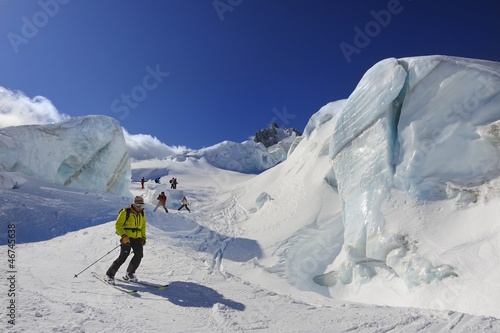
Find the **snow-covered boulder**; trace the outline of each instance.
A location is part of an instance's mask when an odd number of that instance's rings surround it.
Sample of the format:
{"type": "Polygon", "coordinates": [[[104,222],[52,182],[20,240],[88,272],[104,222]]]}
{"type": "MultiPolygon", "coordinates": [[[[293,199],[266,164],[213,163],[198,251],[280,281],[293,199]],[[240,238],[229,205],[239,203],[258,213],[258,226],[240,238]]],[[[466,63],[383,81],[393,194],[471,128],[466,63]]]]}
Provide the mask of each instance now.
{"type": "Polygon", "coordinates": [[[303,135],[299,131],[293,128],[287,128],[281,129],[275,122],[267,128],[259,130],[254,136],[253,141],[262,143],[267,148],[277,144],[281,141],[288,138],[292,138],[292,141],[295,137],[303,135]]]}

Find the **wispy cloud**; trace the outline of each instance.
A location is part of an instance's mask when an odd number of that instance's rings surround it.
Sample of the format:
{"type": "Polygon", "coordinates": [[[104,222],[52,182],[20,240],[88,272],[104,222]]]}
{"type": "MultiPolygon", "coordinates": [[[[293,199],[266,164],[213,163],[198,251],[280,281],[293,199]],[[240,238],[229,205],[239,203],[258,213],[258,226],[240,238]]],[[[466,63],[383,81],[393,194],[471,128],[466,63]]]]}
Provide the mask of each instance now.
{"type": "Polygon", "coordinates": [[[131,158],[135,160],[139,160],[152,159],[156,158],[160,159],[188,150],[188,148],[181,146],[168,146],[163,143],[155,137],[145,134],[141,134],[131,135],[124,129],[125,140],[127,145],[127,149],[131,158]]]}
{"type": "MultiPolygon", "coordinates": [[[[14,126],[57,123],[71,117],[59,112],[49,99],[42,96],[28,97],[23,92],[17,91],[12,91],[0,86],[0,128],[14,126]]],[[[147,134],[130,134],[123,128],[126,143],[129,154],[132,159],[137,160],[152,159],[156,158],[161,159],[189,149],[182,146],[167,146],[155,137],[147,134]]]]}
{"type": "Polygon", "coordinates": [[[12,126],[54,123],[69,118],[69,116],[59,113],[50,100],[42,96],[35,96],[33,99],[28,97],[19,91],[12,91],[0,86],[0,128],[12,126]]]}

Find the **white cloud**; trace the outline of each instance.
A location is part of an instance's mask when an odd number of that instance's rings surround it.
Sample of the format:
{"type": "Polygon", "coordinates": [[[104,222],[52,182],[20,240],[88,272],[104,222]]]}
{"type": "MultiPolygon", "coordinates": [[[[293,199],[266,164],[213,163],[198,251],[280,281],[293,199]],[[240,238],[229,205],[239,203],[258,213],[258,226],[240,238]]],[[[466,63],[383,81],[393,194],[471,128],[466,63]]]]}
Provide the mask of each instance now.
{"type": "MultiPolygon", "coordinates": [[[[55,123],[70,118],[69,116],[59,112],[49,99],[42,96],[28,97],[23,92],[17,91],[12,91],[0,86],[0,128],[14,126],[55,123]]],[[[164,144],[155,137],[144,134],[131,135],[124,128],[124,134],[128,151],[132,159],[139,160],[156,158],[162,159],[171,155],[182,152],[189,149],[183,146],[168,146],[164,144]]]]}
{"type": "Polygon", "coordinates": [[[184,146],[168,146],[163,143],[155,137],[146,134],[142,134],[130,135],[124,128],[124,134],[128,152],[131,158],[135,160],[153,159],[155,158],[162,159],[171,155],[184,152],[186,150],[190,150],[184,146]]]}
{"type": "Polygon", "coordinates": [[[55,107],[50,100],[42,96],[35,96],[34,98],[30,98],[18,91],[15,92],[0,86],[0,128],[11,126],[54,123],[68,118],[68,116],[60,113],[55,107]]]}

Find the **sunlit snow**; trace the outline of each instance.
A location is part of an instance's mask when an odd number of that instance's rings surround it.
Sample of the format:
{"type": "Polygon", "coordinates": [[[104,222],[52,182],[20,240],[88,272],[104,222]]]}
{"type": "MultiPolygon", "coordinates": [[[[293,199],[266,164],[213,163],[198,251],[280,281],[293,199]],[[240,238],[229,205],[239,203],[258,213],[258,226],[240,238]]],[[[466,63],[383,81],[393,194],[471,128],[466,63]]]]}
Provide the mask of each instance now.
{"type": "MultiPolygon", "coordinates": [[[[234,332],[252,330],[262,331],[331,332],[500,332],[500,291],[497,280],[500,273],[499,179],[500,173],[500,63],[477,60],[435,56],[384,60],[369,69],[349,98],[329,103],[312,116],[301,137],[287,144],[286,154],[266,168],[263,150],[252,145],[226,142],[195,152],[176,153],[167,158],[132,161],[130,175],[115,173],[122,150],[107,153],[112,165],[97,167],[104,175],[81,177],[77,188],[70,188],[59,181],[76,172],[55,172],[81,164],[64,162],[84,145],[78,137],[92,117],[69,121],[71,130],[54,143],[48,134],[56,125],[37,126],[38,136],[30,140],[24,127],[0,129],[0,206],[2,251],[7,254],[7,225],[16,224],[16,331],[20,331],[105,332],[126,331],[135,326],[146,332],[234,332]],[[132,194],[145,197],[148,222],[148,241],[138,277],[145,280],[172,283],[165,292],[140,288],[136,298],[115,291],[89,275],[89,270],[103,273],[118,253],[113,252],[76,278],[72,277],[118,244],[118,237],[114,233],[114,219],[119,209],[129,203],[132,194]],[[102,188],[102,179],[132,179],[124,195],[102,188]],[[153,212],[159,192],[167,193],[169,214],[160,210],[153,212]],[[33,144],[32,152],[23,156],[14,140],[23,136],[20,142],[33,144]],[[182,196],[187,196],[193,212],[177,211],[182,196]],[[171,190],[168,179],[178,177],[179,187],[171,190]],[[147,180],[144,190],[138,182],[142,176],[147,180]],[[260,166],[268,170],[254,175],[260,166]]],[[[7,326],[7,303],[0,307],[1,327],[7,326]]],[[[84,162],[81,174],[88,168],[84,162]]]]}

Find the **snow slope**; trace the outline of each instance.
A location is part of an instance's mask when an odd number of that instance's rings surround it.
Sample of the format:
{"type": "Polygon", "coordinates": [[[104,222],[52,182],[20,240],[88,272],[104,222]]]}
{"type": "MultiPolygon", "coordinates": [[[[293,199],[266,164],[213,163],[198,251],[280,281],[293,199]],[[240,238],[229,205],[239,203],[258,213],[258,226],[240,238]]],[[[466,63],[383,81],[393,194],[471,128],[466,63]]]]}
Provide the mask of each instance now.
{"type": "Polygon", "coordinates": [[[499,291],[496,287],[499,270],[498,198],[495,125],[500,116],[498,96],[498,63],[443,57],[384,60],[369,70],[349,99],[330,103],[312,116],[301,140],[295,141],[287,160],[256,176],[217,168],[202,156],[136,161],[132,163],[133,180],[161,177],[160,185],[149,180],[143,190],[135,180],[130,186],[130,193],[145,197],[149,232],[143,262],[137,273],[140,279],[160,283],[168,281],[171,287],[161,291],[136,286],[139,296],[130,296],[113,289],[91,276],[90,271],[103,273],[118,254],[113,222],[117,212],[131,200],[111,193],[85,191],[60,186],[17,172],[0,171],[0,242],[4,259],[4,304],[0,308],[1,327],[13,332],[115,332],[135,329],[147,332],[239,332],[253,330],[270,332],[500,332],[499,291]],[[160,191],[167,193],[169,213],[153,210],[160,191]],[[446,118],[435,116],[435,111],[452,101],[454,106],[446,118]],[[192,212],[176,211],[184,194],[191,203],[192,212]],[[180,181],[177,190],[171,190],[167,181],[174,176],[180,181]],[[474,110],[461,117],[475,95],[474,110]],[[411,158],[424,151],[424,163],[411,158]],[[455,146],[462,147],[451,156],[446,154],[455,146]],[[430,142],[424,131],[432,131],[430,142]]]}
{"type": "MultiPolygon", "coordinates": [[[[91,276],[90,271],[103,273],[119,253],[115,250],[89,269],[74,277],[78,273],[114,248],[118,243],[113,221],[67,233],[49,240],[15,245],[15,273],[8,273],[16,279],[2,286],[6,295],[8,287],[15,292],[14,297],[4,297],[0,313],[2,320],[1,327],[9,332],[115,332],[135,329],[146,332],[240,332],[256,330],[263,332],[424,332],[500,332],[500,321],[494,317],[472,315],[448,310],[434,311],[413,308],[380,306],[336,300],[311,291],[300,290],[286,280],[280,271],[273,270],[271,265],[273,248],[265,238],[262,242],[252,236],[258,234],[286,238],[281,229],[270,217],[260,216],[261,224],[248,231],[248,213],[238,202],[248,184],[256,185],[259,181],[253,176],[217,171],[221,179],[225,178],[225,186],[205,186],[206,170],[180,164],[177,169],[186,172],[180,180],[187,187],[171,190],[164,184],[148,183],[144,191],[138,183],[132,183],[131,192],[148,196],[163,190],[168,194],[169,215],[161,211],[152,212],[154,201],[149,201],[146,210],[149,225],[145,256],[138,274],[141,279],[157,283],[170,282],[169,288],[161,291],[138,286],[139,296],[130,296],[117,291],[91,276]],[[185,194],[191,201],[192,214],[185,211],[177,212],[177,199],[185,194]],[[15,300],[14,313],[8,306],[11,299],[15,300]],[[7,323],[13,313],[15,325],[7,323]]],[[[82,197],[91,211],[97,200],[111,201],[116,199],[112,194],[88,194],[82,197]]],[[[62,197],[32,204],[37,208],[50,207],[64,208],[62,197]]],[[[79,192],[66,188],[64,198],[70,203],[79,192]]],[[[5,270],[7,263],[7,246],[1,246],[5,257],[5,270]]],[[[31,234],[35,236],[39,228],[34,222],[31,234]]],[[[259,211],[263,210],[278,200],[270,200],[259,211]]],[[[34,190],[39,185],[36,180],[29,180],[34,190]]],[[[292,205],[282,204],[282,208],[293,209],[292,205]]],[[[297,254],[299,262],[303,262],[304,255],[297,254]]],[[[295,235],[290,241],[296,241],[300,235],[295,235]]]]}

